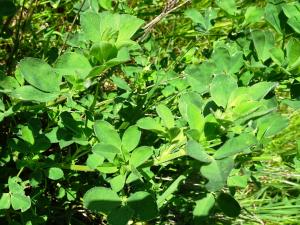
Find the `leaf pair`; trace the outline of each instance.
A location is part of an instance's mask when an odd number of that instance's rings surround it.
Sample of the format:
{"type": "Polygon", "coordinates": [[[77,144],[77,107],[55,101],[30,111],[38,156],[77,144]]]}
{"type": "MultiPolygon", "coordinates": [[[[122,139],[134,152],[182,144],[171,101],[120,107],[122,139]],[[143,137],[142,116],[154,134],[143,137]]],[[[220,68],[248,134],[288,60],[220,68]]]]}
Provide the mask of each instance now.
{"type": "Polygon", "coordinates": [[[30,85],[26,85],[24,86],[18,87],[11,92],[11,96],[15,98],[27,101],[46,102],[52,101],[58,97],[60,92],[61,76],[55,72],[55,71],[52,67],[42,60],[34,58],[24,58],[19,64],[18,68],[22,76],[30,85]]]}
{"type": "Polygon", "coordinates": [[[9,209],[11,205],[14,210],[21,210],[21,212],[24,212],[28,210],[31,206],[31,202],[30,197],[25,195],[24,188],[20,183],[21,181],[19,178],[15,177],[11,178],[10,177],[8,181],[9,193],[3,193],[1,197],[0,198],[0,209],[9,209]]]}
{"type": "Polygon", "coordinates": [[[109,224],[114,225],[126,225],[130,219],[134,217],[139,219],[145,221],[152,219],[157,216],[158,212],[157,205],[155,201],[151,195],[147,192],[141,191],[134,193],[130,195],[124,203],[122,200],[115,192],[110,189],[102,187],[94,187],[85,193],[83,197],[83,203],[85,207],[91,210],[96,212],[100,212],[104,213],[108,215],[108,220],[109,224]]]}

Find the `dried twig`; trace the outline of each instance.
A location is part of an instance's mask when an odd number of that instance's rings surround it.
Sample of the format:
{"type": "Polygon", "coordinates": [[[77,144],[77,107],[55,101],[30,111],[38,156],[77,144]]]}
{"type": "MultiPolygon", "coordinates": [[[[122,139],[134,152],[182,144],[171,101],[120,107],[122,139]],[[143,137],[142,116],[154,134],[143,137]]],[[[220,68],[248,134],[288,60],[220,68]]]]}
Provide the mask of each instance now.
{"type": "Polygon", "coordinates": [[[172,2],[172,4],[167,4],[163,11],[156,17],[148,23],[143,27],[144,31],[144,34],[137,40],[139,41],[143,41],[145,38],[150,32],[158,22],[159,22],[169,14],[182,7],[188,3],[192,2],[190,1],[192,0],[187,0],[180,4],[176,6],[177,1],[171,0],[172,2]]]}

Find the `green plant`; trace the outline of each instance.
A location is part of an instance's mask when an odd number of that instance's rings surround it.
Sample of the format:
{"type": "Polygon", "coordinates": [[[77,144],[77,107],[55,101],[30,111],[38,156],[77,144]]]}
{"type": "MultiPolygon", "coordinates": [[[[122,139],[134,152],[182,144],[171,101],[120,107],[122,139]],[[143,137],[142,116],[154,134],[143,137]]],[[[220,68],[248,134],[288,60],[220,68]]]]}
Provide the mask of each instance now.
{"type": "Polygon", "coordinates": [[[299,48],[297,17],[300,13],[298,2],[251,6],[245,10],[245,1],[194,2],[191,8],[185,9],[181,17],[188,26],[174,33],[183,34],[187,28],[195,40],[204,39],[207,46],[203,47],[201,43],[183,42],[185,49],[172,59],[167,49],[158,51],[155,47],[166,40],[157,41],[151,35],[142,42],[136,41],[144,21],[128,13],[131,6],[123,2],[101,1],[86,1],[74,5],[80,17],[80,28],[64,36],[61,53],[52,64],[49,60],[27,57],[19,61],[13,76],[8,76],[2,71],[0,75],[0,119],[3,125],[3,136],[0,163],[8,172],[0,176],[0,214],[9,224],[18,221],[22,224],[64,223],[69,224],[86,224],[90,221],[115,225],[125,225],[129,222],[149,221],[161,223],[194,224],[216,222],[219,214],[233,219],[249,213],[248,205],[235,199],[241,199],[240,190],[246,189],[258,179],[262,180],[255,170],[260,162],[275,160],[273,155],[264,153],[265,146],[271,146],[271,139],[288,126],[288,119],[277,109],[284,104],[297,105],[297,92],[293,88],[299,80],[299,48]],[[282,101],[275,91],[288,80],[293,100],[282,101]],[[196,49],[207,49],[208,53],[199,55],[196,49]]]}

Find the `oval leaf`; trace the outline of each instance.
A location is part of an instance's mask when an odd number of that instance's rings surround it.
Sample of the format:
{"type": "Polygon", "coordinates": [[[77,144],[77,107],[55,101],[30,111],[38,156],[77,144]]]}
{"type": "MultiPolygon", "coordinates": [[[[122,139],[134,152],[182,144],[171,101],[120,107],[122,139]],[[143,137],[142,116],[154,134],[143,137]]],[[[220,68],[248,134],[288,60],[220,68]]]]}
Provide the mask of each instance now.
{"type": "Polygon", "coordinates": [[[150,117],[146,117],[141,119],[137,122],[138,127],[142,128],[142,129],[154,131],[158,132],[162,132],[166,131],[164,129],[159,122],[158,122],[154,119],[150,117]]]}
{"type": "Polygon", "coordinates": [[[141,146],[133,151],[130,158],[130,164],[134,166],[135,167],[137,167],[141,165],[151,157],[153,153],[153,149],[151,147],[145,146],[141,146]]]}
{"type": "Polygon", "coordinates": [[[112,145],[116,146],[118,148],[122,147],[121,146],[121,140],[118,133],[111,124],[105,121],[96,121],[94,125],[94,129],[96,136],[101,142],[112,145]]]}
{"type": "Polygon", "coordinates": [[[60,94],[56,93],[46,93],[39,90],[31,86],[27,85],[25,85],[14,90],[11,94],[12,97],[23,100],[28,101],[43,102],[47,102],[55,100],[58,96],[60,94]]]}
{"type": "Polygon", "coordinates": [[[159,116],[162,120],[163,125],[169,129],[173,128],[175,124],[174,117],[171,111],[167,106],[161,104],[156,107],[156,110],[159,116]]]}
{"type": "Polygon", "coordinates": [[[58,180],[62,178],[63,178],[64,174],[64,173],[62,169],[55,167],[51,167],[53,168],[49,168],[48,173],[48,178],[54,180],[58,180]]]}
{"type": "Polygon", "coordinates": [[[48,64],[42,60],[34,58],[26,58],[22,60],[21,60],[19,64],[19,67],[21,74],[28,83],[37,88],[43,91],[48,92],[59,92],[60,88],[61,78],[62,77],[57,74],[56,74],[53,68],[48,64]]]}
{"type": "Polygon", "coordinates": [[[122,147],[129,152],[136,148],[138,145],[140,140],[141,134],[140,130],[135,126],[130,126],[124,133],[122,139],[122,147]]]}

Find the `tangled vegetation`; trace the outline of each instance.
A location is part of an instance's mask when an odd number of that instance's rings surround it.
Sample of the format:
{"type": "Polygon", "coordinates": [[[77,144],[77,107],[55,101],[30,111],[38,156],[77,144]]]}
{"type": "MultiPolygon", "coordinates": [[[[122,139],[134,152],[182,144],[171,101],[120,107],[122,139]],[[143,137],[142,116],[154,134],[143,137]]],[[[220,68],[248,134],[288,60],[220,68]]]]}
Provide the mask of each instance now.
{"type": "Polygon", "coordinates": [[[300,35],[300,3],[295,0],[189,0],[185,1],[131,0],[0,0],[0,223],[17,225],[62,224],[108,224],[112,225],[145,224],[299,224],[300,218],[300,35]]]}

